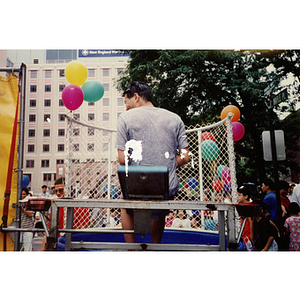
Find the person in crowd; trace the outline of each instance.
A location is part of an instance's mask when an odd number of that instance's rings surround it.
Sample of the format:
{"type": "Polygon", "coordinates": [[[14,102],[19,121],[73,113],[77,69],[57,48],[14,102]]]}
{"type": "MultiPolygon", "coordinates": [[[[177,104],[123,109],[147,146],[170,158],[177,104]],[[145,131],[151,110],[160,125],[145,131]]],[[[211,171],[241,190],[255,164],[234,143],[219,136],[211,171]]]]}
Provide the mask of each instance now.
{"type": "Polygon", "coordinates": [[[176,217],[173,222],[172,224],[172,228],[187,228],[185,229],[191,228],[191,223],[187,216],[186,210],[180,209],[175,211],[176,217]]]}
{"type": "MultiPolygon", "coordinates": [[[[251,251],[252,247],[252,245],[250,237],[250,225],[249,218],[247,217],[241,217],[240,220],[241,227],[245,220],[245,225],[241,236],[242,240],[241,242],[242,242],[248,251],[251,251]]],[[[252,193],[250,189],[249,190],[246,186],[242,186],[238,188],[238,203],[241,204],[248,204],[252,202],[251,195],[252,197],[252,193]]]]}
{"type": "MultiPolygon", "coordinates": [[[[97,208],[92,208],[91,215],[91,228],[96,228],[105,227],[107,223],[107,215],[104,208],[99,207],[95,207],[97,208]]],[[[106,199],[108,198],[107,193],[107,191],[102,194],[102,199],[106,199]]]]}
{"type": "Polygon", "coordinates": [[[300,211],[299,206],[296,202],[292,202],[289,207],[289,216],[285,221],[284,226],[286,230],[286,234],[289,239],[289,250],[292,251],[300,251],[300,218],[299,213],[300,211]]]}
{"type": "Polygon", "coordinates": [[[285,181],[281,180],[280,182],[279,180],[279,188],[281,203],[282,215],[283,221],[283,223],[288,216],[288,213],[290,202],[289,198],[286,196],[288,195],[289,183],[285,181]]]}
{"type": "Polygon", "coordinates": [[[270,214],[270,220],[277,224],[278,219],[277,206],[276,196],[274,192],[275,186],[274,182],[271,179],[267,178],[262,182],[261,189],[262,191],[265,195],[263,199],[263,201],[266,205],[266,207],[270,214]]]}
{"type": "MultiPolygon", "coordinates": [[[[25,205],[21,207],[21,228],[33,229],[34,224],[33,216],[34,212],[33,211],[27,210],[27,202],[30,196],[30,194],[28,188],[23,188],[22,191],[22,200],[18,201],[21,203],[25,203],[25,205]]],[[[20,251],[32,251],[33,232],[22,232],[21,235],[21,243],[24,243],[23,244],[20,251]]]]}
{"type": "Polygon", "coordinates": [[[39,194],[39,197],[49,197],[50,196],[47,190],[47,186],[45,185],[43,185],[42,188],[42,193],[39,194]]]}
{"type": "MultiPolygon", "coordinates": [[[[189,154],[188,145],[184,124],[179,116],[165,109],[154,107],[152,100],[152,94],[150,88],[143,82],[139,81],[135,81],[130,84],[128,89],[123,93],[126,109],[118,118],[116,146],[118,150],[118,160],[121,165],[126,165],[127,161],[131,165],[146,165],[167,166],[169,171],[169,199],[173,199],[180,186],[178,178],[176,174],[176,168],[188,163],[190,158],[189,154]],[[141,142],[142,148],[142,155],[137,157],[131,153],[125,153],[126,146],[129,141],[137,141],[141,142]]],[[[165,224],[165,217],[169,212],[168,208],[164,210],[152,210],[152,243],[160,243],[163,235],[165,224]]],[[[128,209],[121,209],[122,227],[125,230],[133,230],[134,226],[133,211],[128,209]]],[[[124,234],[125,242],[134,242],[135,238],[134,234],[124,234]]],[[[138,149],[132,150],[138,153],[138,149]]]]}
{"type": "Polygon", "coordinates": [[[296,202],[300,207],[300,184],[298,184],[294,187],[293,192],[291,196],[290,201],[291,202],[296,202]]]}
{"type": "Polygon", "coordinates": [[[166,217],[165,222],[165,227],[171,227],[173,222],[175,218],[174,211],[172,208],[169,213],[166,217]]]}
{"type": "Polygon", "coordinates": [[[259,200],[251,202],[254,204],[258,204],[261,209],[261,215],[258,217],[249,217],[250,227],[250,238],[252,245],[252,251],[278,251],[278,245],[275,239],[278,233],[275,228],[271,223],[265,213],[266,209],[266,204],[259,200]]]}
{"type": "MultiPolygon", "coordinates": [[[[74,209],[73,224],[73,229],[80,229],[87,228],[89,224],[89,209],[86,207],[75,207],[74,209]]],[[[54,184],[55,188],[55,194],[54,198],[64,198],[65,196],[65,177],[61,177],[56,180],[54,184]]],[[[59,224],[58,228],[63,230],[64,226],[64,209],[63,207],[59,207],[59,215],[58,220],[59,224]]],[[[46,249],[46,243],[47,239],[45,235],[42,245],[41,250],[41,251],[45,251],[46,249]]],[[[47,226],[50,227],[50,221],[47,226]]],[[[51,218],[51,214],[49,214],[50,216],[51,218]]]]}

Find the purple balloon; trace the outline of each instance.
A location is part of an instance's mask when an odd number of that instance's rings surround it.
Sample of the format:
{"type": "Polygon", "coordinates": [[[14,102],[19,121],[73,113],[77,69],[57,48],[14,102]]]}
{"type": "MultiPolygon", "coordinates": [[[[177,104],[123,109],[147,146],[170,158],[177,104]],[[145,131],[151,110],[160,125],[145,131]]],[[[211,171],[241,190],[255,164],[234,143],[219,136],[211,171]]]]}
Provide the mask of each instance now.
{"type": "Polygon", "coordinates": [[[77,109],[82,105],[84,98],[84,94],[82,90],[79,86],[72,84],[65,87],[62,93],[62,98],[63,102],[67,109],[71,110],[72,111],[77,109]]]}
{"type": "Polygon", "coordinates": [[[223,186],[223,191],[226,193],[231,194],[232,191],[231,182],[226,182],[223,186]]]}

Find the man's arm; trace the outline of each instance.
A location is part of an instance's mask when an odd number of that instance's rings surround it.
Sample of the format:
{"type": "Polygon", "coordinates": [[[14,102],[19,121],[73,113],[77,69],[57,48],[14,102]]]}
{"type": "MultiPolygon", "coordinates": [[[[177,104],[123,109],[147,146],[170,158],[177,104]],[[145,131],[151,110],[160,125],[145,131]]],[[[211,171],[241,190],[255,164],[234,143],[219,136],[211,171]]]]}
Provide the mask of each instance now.
{"type": "Polygon", "coordinates": [[[189,152],[189,150],[187,146],[186,148],[182,149],[176,157],[177,167],[179,167],[189,162],[190,157],[189,152]]]}
{"type": "Polygon", "coordinates": [[[125,155],[123,150],[118,149],[118,160],[120,165],[125,165],[125,155]]]}

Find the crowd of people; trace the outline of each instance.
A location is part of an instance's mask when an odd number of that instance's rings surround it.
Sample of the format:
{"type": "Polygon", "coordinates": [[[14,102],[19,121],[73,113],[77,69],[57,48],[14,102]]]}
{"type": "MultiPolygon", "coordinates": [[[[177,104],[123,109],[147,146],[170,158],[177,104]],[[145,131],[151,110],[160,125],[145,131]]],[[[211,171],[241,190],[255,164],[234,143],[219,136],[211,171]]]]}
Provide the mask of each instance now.
{"type": "Polygon", "coordinates": [[[252,191],[245,186],[241,186],[238,190],[238,204],[245,204],[249,203],[256,204],[259,208],[258,214],[254,214],[250,217],[242,217],[240,221],[243,229],[239,246],[239,250],[258,251],[300,251],[300,211],[299,206],[300,184],[295,187],[295,184],[290,185],[287,181],[280,180],[278,187],[281,205],[278,210],[274,182],[270,179],[265,179],[260,186],[264,196],[260,197],[256,195],[256,200],[252,200],[252,191]],[[277,213],[281,213],[280,217],[277,213]]]}

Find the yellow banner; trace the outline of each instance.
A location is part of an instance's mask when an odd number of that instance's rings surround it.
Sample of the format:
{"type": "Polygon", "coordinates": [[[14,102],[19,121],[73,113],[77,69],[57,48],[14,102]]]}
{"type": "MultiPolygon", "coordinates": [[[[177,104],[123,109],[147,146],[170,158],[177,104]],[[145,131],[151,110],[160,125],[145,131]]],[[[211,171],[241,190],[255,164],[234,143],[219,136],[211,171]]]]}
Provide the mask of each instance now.
{"type": "MultiPolygon", "coordinates": [[[[7,77],[0,76],[0,151],[0,165],[1,169],[0,176],[0,207],[1,225],[2,223],[4,197],[7,179],[8,168],[12,138],[16,109],[18,98],[18,84],[17,77],[11,74],[7,77]]],[[[12,207],[12,203],[16,203],[17,199],[17,172],[13,172],[12,175],[11,191],[7,224],[9,225],[16,216],[15,211],[12,207]]],[[[18,165],[17,158],[17,150],[19,131],[17,131],[15,152],[13,169],[17,169],[18,165]]],[[[14,251],[14,242],[7,233],[7,251],[14,251]]],[[[0,251],[3,251],[3,233],[0,233],[0,251]]]]}

